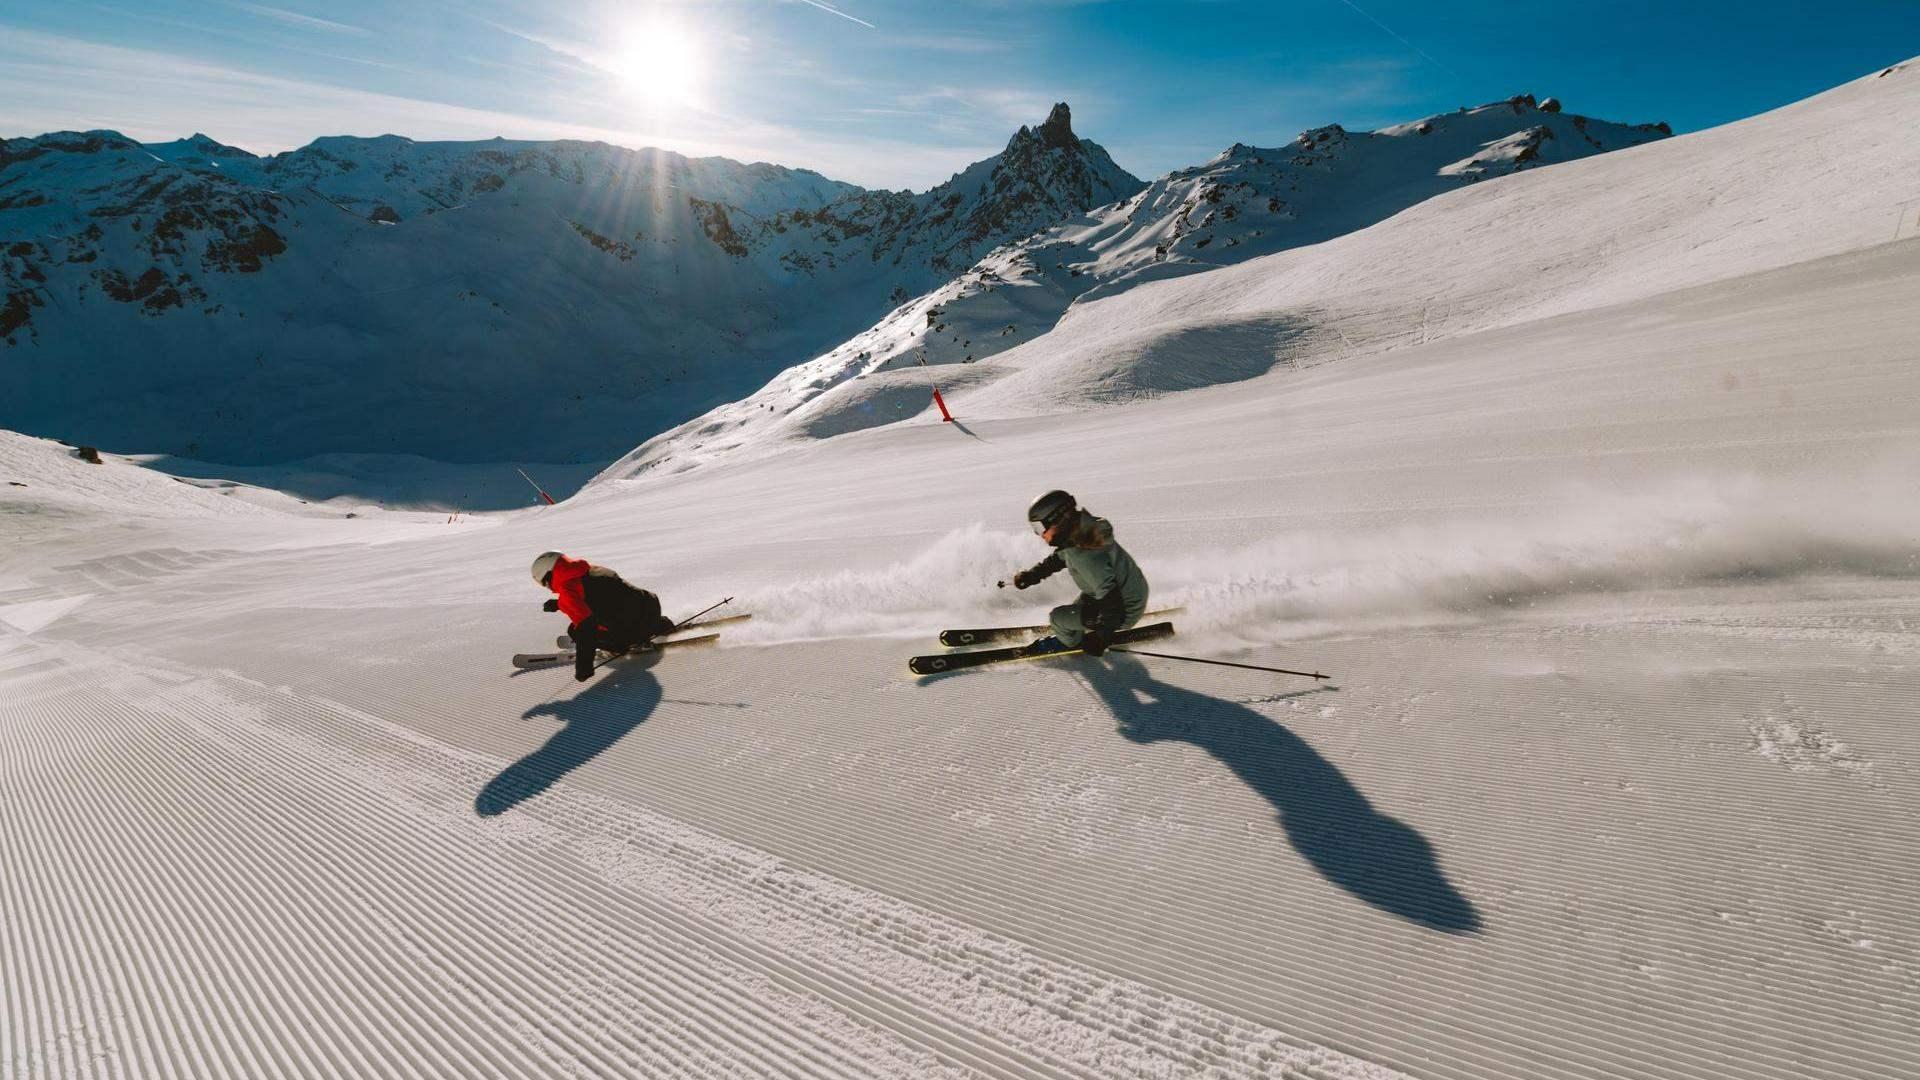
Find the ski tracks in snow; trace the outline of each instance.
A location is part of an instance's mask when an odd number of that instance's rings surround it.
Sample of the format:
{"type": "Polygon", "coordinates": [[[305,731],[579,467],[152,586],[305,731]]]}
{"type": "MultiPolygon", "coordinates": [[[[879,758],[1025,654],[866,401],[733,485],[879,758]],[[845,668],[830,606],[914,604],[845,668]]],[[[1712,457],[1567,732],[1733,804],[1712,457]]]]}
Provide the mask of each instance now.
{"type": "Polygon", "coordinates": [[[1140,984],[1054,960],[1012,941],[813,872],[607,796],[559,785],[497,818],[474,817],[472,798],[503,765],[347,706],[243,679],[17,641],[0,659],[9,692],[0,719],[6,754],[5,905],[10,915],[0,950],[9,999],[0,1046],[0,1075],[272,1076],[277,1075],[816,1075],[1050,1077],[1229,1075],[1380,1078],[1400,1075],[1140,984]]]}

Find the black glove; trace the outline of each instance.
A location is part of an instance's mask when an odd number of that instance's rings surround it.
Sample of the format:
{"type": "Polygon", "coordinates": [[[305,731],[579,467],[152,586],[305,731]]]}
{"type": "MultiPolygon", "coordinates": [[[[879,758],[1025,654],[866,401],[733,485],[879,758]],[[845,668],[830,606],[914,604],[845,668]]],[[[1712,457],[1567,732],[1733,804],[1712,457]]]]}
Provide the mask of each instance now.
{"type": "Polygon", "coordinates": [[[1040,579],[1032,570],[1022,570],[1013,575],[1012,581],[1016,589],[1023,590],[1037,584],[1040,579]]]}
{"type": "Polygon", "coordinates": [[[1125,619],[1124,599],[1117,589],[1102,598],[1096,598],[1082,593],[1077,606],[1082,625],[1088,632],[1104,632],[1110,635],[1119,629],[1125,619]]]}
{"type": "Polygon", "coordinates": [[[557,598],[550,598],[543,605],[543,611],[551,613],[559,611],[559,607],[557,598]]]}
{"type": "Polygon", "coordinates": [[[1091,630],[1085,634],[1080,650],[1086,655],[1093,657],[1101,657],[1112,643],[1112,633],[1104,630],[1091,630]]]}

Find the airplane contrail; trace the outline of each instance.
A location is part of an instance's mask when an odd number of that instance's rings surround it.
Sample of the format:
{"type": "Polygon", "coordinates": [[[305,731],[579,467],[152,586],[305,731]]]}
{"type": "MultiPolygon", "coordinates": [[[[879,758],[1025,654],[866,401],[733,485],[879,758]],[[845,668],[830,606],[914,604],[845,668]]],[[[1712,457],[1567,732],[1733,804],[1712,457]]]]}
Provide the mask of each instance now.
{"type": "Polygon", "coordinates": [[[1447,65],[1439,61],[1350,0],[1339,0],[1343,4],[1361,15],[1381,29],[1433,64],[1458,77],[1459,73],[1447,65]]]}
{"type": "Polygon", "coordinates": [[[850,15],[818,0],[800,0],[805,3],[871,29],[877,29],[874,24],[850,15]]]}

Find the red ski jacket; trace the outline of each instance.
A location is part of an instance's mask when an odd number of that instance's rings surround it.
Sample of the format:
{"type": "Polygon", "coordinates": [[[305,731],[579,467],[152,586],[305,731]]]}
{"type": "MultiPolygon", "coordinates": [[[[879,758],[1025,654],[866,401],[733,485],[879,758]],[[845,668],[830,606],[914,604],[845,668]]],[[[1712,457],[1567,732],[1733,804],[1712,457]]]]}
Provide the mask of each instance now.
{"type": "Polygon", "coordinates": [[[550,588],[557,594],[559,607],[573,625],[580,624],[592,616],[592,610],[585,597],[584,580],[592,568],[588,562],[561,556],[551,574],[550,588]]]}

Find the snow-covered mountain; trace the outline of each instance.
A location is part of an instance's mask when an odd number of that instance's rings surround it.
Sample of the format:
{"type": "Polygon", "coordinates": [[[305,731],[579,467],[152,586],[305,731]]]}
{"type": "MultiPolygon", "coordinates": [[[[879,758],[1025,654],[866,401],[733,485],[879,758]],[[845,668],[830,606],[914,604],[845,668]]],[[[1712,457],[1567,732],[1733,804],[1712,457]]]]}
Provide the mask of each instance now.
{"type": "Polygon", "coordinates": [[[1097,144],[1074,136],[1067,107],[1059,104],[1043,125],[1018,130],[1003,150],[926,193],[868,191],[803,170],[579,142],[420,143],[396,136],[326,139],[264,159],[205,136],[145,146],[112,132],[60,133],[0,143],[0,425],[114,447],[234,462],[272,461],[338,450],[417,453],[449,460],[603,460],[707,407],[739,397],[794,360],[839,342],[901,301],[930,289],[995,246],[1141,189],[1097,144]]]}
{"type": "MultiPolygon", "coordinates": [[[[924,378],[890,374],[918,364],[970,364],[1043,336],[1077,302],[1115,295],[1144,282],[1194,273],[1332,239],[1374,224],[1436,195],[1473,183],[1653,141],[1671,134],[1665,124],[1622,125],[1563,112],[1556,100],[1523,96],[1365,133],[1351,133],[1336,124],[1309,130],[1285,146],[1264,149],[1237,143],[1207,163],[1162,176],[1129,198],[1001,247],[941,287],[912,301],[834,349],[780,375],[752,396],[709,413],[649,442],[613,468],[618,476],[671,462],[677,468],[750,446],[765,448],[784,437],[817,438],[912,416],[928,403],[924,378]],[[870,385],[846,385],[873,375],[870,385]]],[[[947,385],[973,386],[992,373],[949,368],[936,377],[947,385]]]]}

